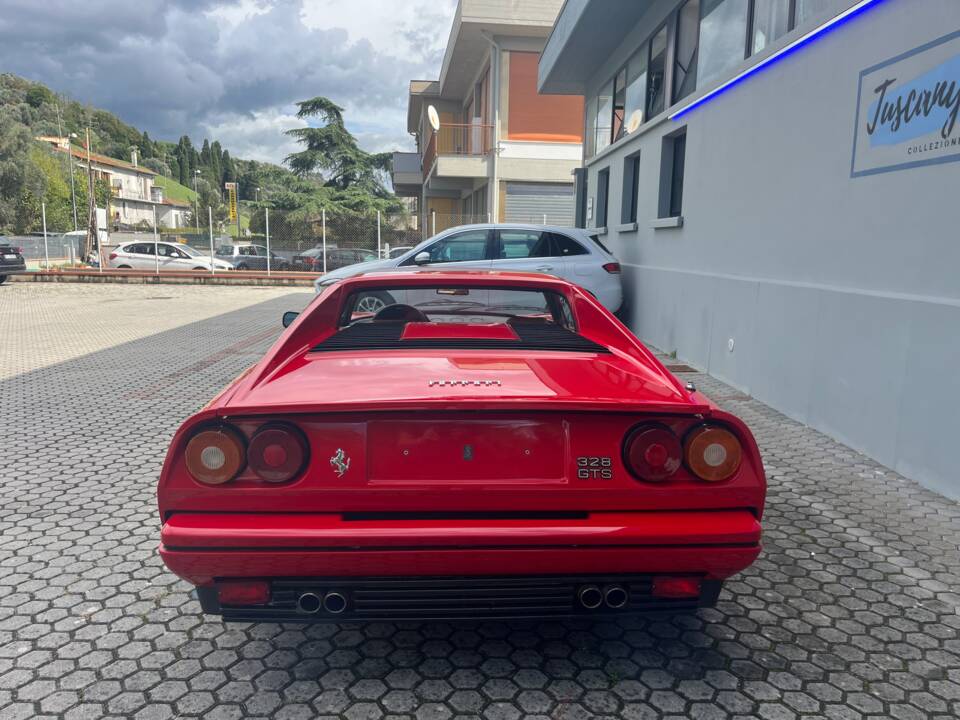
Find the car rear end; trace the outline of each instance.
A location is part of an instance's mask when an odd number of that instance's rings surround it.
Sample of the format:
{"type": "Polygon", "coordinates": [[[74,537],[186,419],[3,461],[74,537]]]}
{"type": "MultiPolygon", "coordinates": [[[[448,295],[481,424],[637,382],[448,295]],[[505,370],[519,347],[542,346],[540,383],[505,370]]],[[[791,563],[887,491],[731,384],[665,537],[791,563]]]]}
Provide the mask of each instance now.
{"type": "Polygon", "coordinates": [[[617,312],[621,308],[623,300],[622,273],[621,264],[605,245],[599,235],[589,230],[577,230],[576,237],[590,252],[589,256],[572,256],[565,259],[572,267],[571,279],[591,292],[602,304],[613,312],[617,312]]]}
{"type": "Polygon", "coordinates": [[[163,560],[174,572],[199,586],[205,610],[238,620],[357,619],[548,616],[687,609],[715,602],[721,581],[748,566],[758,555],[763,492],[762,467],[749,431],[735,419],[717,412],[709,418],[671,414],[522,411],[513,410],[479,412],[433,411],[217,417],[200,416],[176,437],[165,469],[161,496],[163,560]],[[343,607],[327,607],[323,601],[333,592],[335,605],[343,598],[343,607]]]}
{"type": "Polygon", "coordinates": [[[326,291],[289,329],[264,361],[179,430],[170,447],[160,480],[161,554],[169,569],[197,586],[204,610],[237,620],[368,620],[590,616],[612,613],[686,610],[715,603],[723,580],[747,567],[758,556],[765,481],[757,446],[745,425],[681,385],[595,301],[564,281],[540,275],[479,274],[487,289],[436,283],[439,273],[397,274],[388,286],[373,283],[378,278],[352,278],[326,291]],[[372,317],[361,312],[364,292],[389,292],[393,303],[372,317]],[[499,287],[508,281],[552,289],[542,295],[548,314],[524,292],[499,287]],[[382,322],[400,307],[423,314],[420,320],[382,322]],[[332,319],[337,330],[316,337],[313,329],[332,319]]]}
{"type": "Polygon", "coordinates": [[[26,272],[26,265],[22,248],[13,244],[5,238],[0,238],[0,282],[4,282],[8,276],[15,274],[26,272]]]}

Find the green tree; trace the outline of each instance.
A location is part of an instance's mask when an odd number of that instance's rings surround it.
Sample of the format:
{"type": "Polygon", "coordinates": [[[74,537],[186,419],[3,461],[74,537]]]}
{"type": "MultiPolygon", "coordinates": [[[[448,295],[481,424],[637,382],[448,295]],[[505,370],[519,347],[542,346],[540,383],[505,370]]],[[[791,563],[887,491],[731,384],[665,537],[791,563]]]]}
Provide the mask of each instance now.
{"type": "Polygon", "coordinates": [[[298,118],[319,118],[325,123],[323,127],[309,127],[292,129],[286,132],[304,146],[304,150],[287,156],[285,162],[299,177],[320,174],[326,184],[343,191],[355,188],[376,197],[384,198],[391,195],[384,183],[385,175],[391,170],[391,153],[368,153],[360,148],[355,138],[346,128],[343,116],[343,109],[327,98],[318,96],[298,103],[298,118]]]}

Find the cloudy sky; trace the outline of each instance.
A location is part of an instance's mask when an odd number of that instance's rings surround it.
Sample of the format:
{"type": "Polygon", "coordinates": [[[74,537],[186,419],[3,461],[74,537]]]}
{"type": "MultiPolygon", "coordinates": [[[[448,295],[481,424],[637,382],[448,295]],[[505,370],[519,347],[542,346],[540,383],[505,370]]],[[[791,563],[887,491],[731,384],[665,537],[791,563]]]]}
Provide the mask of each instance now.
{"type": "Polygon", "coordinates": [[[304,124],[296,118],[294,102],[323,94],[346,108],[347,124],[367,150],[411,149],[405,121],[408,80],[437,77],[457,0],[84,0],[0,0],[0,72],[10,72],[47,84],[57,92],[116,113],[123,120],[159,138],[173,141],[186,132],[197,144],[205,137],[216,138],[237,157],[278,162],[294,148],[282,131],[304,124]]]}

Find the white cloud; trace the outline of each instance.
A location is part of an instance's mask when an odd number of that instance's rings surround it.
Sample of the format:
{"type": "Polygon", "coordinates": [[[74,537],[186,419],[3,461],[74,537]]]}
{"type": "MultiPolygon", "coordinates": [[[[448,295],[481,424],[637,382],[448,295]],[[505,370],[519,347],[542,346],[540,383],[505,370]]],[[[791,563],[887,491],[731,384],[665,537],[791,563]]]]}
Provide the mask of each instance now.
{"type": "Polygon", "coordinates": [[[218,123],[205,125],[204,130],[207,135],[218,139],[225,148],[229,149],[232,155],[244,159],[265,162],[280,162],[282,158],[298,149],[297,144],[283,133],[288,130],[305,126],[305,122],[291,113],[286,113],[274,108],[246,115],[233,115],[221,119],[218,123]]]}
{"type": "Polygon", "coordinates": [[[123,120],[149,132],[154,137],[171,140],[187,133],[199,144],[204,136],[219,140],[234,156],[278,162],[294,148],[282,132],[295,126],[295,102],[322,94],[346,108],[347,123],[366,149],[377,150],[410,148],[405,119],[409,79],[437,76],[457,0],[137,0],[91,0],[81,9],[71,0],[5,0],[0,21],[0,68],[47,84],[72,98],[116,112],[123,120]]]}

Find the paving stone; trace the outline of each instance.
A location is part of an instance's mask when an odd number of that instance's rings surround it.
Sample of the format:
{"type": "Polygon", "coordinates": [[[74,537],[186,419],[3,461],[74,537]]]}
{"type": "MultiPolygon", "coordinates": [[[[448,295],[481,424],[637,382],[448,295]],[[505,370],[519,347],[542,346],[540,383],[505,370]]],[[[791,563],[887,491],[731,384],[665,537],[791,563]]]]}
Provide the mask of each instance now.
{"type": "Polygon", "coordinates": [[[763,554],[754,566],[726,584],[717,607],[677,617],[534,623],[417,623],[313,626],[226,624],[202,615],[191,588],[166,571],[156,554],[155,482],[171,435],[180,422],[259,357],[279,331],[282,311],[302,308],[311,295],[285,289],[13,283],[0,287],[0,508],[0,718],[164,718],[181,716],[220,720],[260,717],[416,720],[608,720],[795,718],[938,720],[960,716],[960,507],[703,373],[682,375],[752,427],[760,445],[769,480],[763,554]]]}

